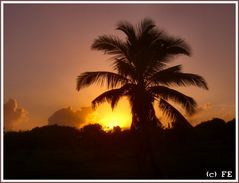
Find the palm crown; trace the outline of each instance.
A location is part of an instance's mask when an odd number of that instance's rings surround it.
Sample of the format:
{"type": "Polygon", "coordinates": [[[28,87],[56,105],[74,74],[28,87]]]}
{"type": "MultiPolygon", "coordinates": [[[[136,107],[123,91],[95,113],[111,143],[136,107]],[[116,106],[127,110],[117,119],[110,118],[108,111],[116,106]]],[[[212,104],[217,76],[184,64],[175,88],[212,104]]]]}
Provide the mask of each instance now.
{"type": "Polygon", "coordinates": [[[150,124],[159,125],[160,121],[156,118],[155,111],[153,107],[153,102],[157,101],[159,107],[165,115],[175,121],[188,125],[187,121],[183,115],[174,107],[169,102],[170,100],[181,105],[189,115],[195,113],[197,104],[194,99],[182,93],[170,88],[170,86],[188,86],[193,85],[204,89],[208,89],[206,81],[201,76],[189,73],[182,72],[182,66],[178,65],[171,67],[166,66],[172,57],[181,54],[190,56],[190,47],[181,39],[170,37],[160,30],[157,29],[154,23],[151,19],[144,19],[135,27],[131,24],[127,22],[120,22],[117,26],[117,30],[122,31],[126,36],[125,41],[113,35],[105,35],[97,37],[92,45],[92,49],[103,51],[107,54],[112,55],[113,68],[114,72],[99,71],[93,72],[85,72],[78,76],[77,81],[77,91],[83,88],[98,83],[102,84],[106,82],[109,90],[96,97],[92,102],[92,106],[95,107],[103,102],[107,102],[111,104],[112,110],[116,105],[120,98],[124,96],[128,97],[131,106],[132,120],[131,128],[136,128],[141,125],[150,124]]]}

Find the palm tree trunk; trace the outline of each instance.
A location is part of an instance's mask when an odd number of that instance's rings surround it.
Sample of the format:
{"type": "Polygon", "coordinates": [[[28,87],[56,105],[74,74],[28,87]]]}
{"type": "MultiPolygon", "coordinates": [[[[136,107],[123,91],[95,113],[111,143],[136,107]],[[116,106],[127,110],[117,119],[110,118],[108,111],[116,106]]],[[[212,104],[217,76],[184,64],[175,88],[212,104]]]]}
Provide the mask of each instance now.
{"type": "Polygon", "coordinates": [[[136,154],[137,158],[138,172],[141,178],[155,178],[160,176],[160,172],[159,172],[157,163],[156,159],[156,155],[154,151],[152,137],[152,130],[150,130],[150,127],[146,126],[143,128],[139,128],[136,132],[135,138],[136,136],[136,147],[137,149],[136,154]]]}

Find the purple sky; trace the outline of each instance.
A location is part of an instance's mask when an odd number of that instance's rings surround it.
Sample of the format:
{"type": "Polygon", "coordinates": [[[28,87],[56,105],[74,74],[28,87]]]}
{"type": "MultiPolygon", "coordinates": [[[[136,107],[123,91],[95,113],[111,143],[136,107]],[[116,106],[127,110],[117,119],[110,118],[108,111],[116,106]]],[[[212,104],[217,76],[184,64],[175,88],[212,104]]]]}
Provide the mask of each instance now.
{"type": "Polygon", "coordinates": [[[122,36],[120,32],[115,30],[116,24],[123,19],[135,24],[145,17],[151,17],[158,27],[166,31],[169,35],[182,37],[192,48],[192,57],[179,56],[171,63],[174,65],[183,64],[183,71],[202,75],[209,84],[209,92],[195,87],[178,89],[183,92],[195,98],[199,106],[199,113],[188,119],[193,123],[215,117],[219,117],[227,120],[235,118],[235,9],[233,4],[211,4],[204,5],[200,4],[188,5],[182,4],[132,5],[128,4],[114,5],[85,5],[81,4],[67,5],[43,5],[5,4],[4,11],[4,99],[5,103],[10,98],[14,98],[28,113],[32,126],[47,124],[48,117],[55,111],[64,107],[71,106],[77,110],[91,105],[90,101],[106,89],[93,86],[83,90],[79,93],[75,90],[76,78],[79,74],[86,71],[111,70],[107,55],[90,49],[91,44],[97,36],[105,34],[114,34],[122,36]]]}

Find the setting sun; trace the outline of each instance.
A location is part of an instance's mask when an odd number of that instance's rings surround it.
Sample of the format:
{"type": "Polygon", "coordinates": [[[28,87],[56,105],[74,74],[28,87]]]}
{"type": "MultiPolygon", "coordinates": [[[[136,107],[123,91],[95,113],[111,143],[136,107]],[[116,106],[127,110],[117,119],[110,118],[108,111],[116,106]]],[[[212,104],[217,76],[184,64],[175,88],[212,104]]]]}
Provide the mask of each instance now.
{"type": "Polygon", "coordinates": [[[88,117],[88,121],[91,123],[98,123],[102,125],[103,129],[107,131],[112,129],[116,126],[118,126],[124,129],[127,128],[129,128],[131,123],[131,118],[130,107],[127,100],[126,99],[122,99],[118,104],[116,108],[113,111],[111,108],[107,103],[101,105],[97,107],[95,111],[91,113],[88,117]]]}
{"type": "Polygon", "coordinates": [[[129,123],[130,119],[129,115],[126,115],[122,113],[118,112],[113,112],[111,113],[105,113],[102,118],[99,122],[101,125],[102,123],[103,128],[106,130],[110,130],[114,128],[116,126],[118,126],[122,128],[126,128],[129,127],[129,123]]]}

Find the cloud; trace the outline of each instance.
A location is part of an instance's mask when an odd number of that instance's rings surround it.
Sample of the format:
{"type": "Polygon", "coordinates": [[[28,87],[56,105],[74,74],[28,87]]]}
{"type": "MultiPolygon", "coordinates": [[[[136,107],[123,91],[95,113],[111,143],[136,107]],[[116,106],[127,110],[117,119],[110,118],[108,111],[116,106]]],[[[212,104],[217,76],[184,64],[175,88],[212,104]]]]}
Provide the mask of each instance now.
{"type": "Polygon", "coordinates": [[[23,129],[25,128],[21,125],[23,124],[29,121],[28,112],[23,108],[19,107],[18,102],[14,99],[10,98],[4,105],[4,129],[7,131],[15,130],[19,130],[20,126],[22,126],[22,130],[23,129]]]}
{"type": "Polygon", "coordinates": [[[192,116],[187,116],[187,119],[192,122],[193,125],[195,125],[204,121],[211,120],[209,119],[216,118],[220,118],[226,121],[228,121],[234,118],[235,118],[235,106],[233,105],[215,104],[208,103],[201,105],[197,108],[197,113],[192,116]]]}
{"type": "Polygon", "coordinates": [[[212,109],[212,104],[211,103],[207,103],[203,105],[202,105],[197,108],[197,113],[205,111],[210,111],[208,110],[212,109]]]}
{"type": "Polygon", "coordinates": [[[58,110],[51,115],[48,119],[48,124],[50,125],[55,124],[69,126],[78,127],[82,127],[82,125],[87,123],[88,122],[87,120],[90,113],[91,115],[92,111],[91,107],[83,107],[79,110],[75,111],[70,107],[66,107],[68,108],[63,108],[58,110]]]}

